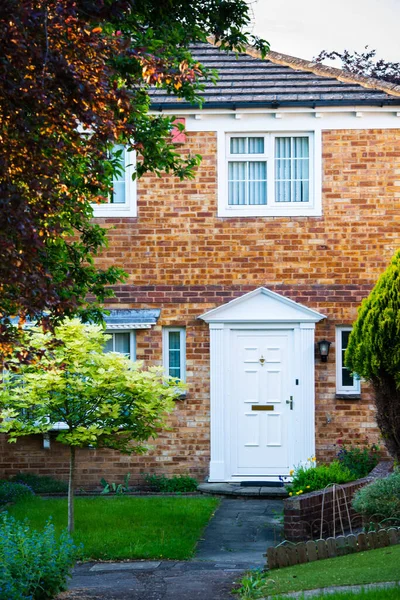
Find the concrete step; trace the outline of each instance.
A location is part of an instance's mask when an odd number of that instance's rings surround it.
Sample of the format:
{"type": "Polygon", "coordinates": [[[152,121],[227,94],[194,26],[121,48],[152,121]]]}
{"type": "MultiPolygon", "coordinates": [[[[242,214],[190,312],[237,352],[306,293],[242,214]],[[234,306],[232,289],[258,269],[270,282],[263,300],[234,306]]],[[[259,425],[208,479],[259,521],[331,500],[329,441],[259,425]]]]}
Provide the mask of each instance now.
{"type": "Polygon", "coordinates": [[[252,497],[276,499],[288,497],[288,493],[285,487],[271,487],[267,485],[259,486],[242,486],[238,483],[203,483],[198,486],[198,491],[205,494],[216,495],[240,497],[252,497]]]}

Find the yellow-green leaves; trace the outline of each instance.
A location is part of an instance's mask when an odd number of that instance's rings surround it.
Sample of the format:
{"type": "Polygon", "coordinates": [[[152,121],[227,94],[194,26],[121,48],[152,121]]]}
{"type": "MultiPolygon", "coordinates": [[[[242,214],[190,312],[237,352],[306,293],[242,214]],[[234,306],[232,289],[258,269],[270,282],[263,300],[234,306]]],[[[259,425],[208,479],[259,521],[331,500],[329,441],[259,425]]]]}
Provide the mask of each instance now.
{"type": "Polygon", "coordinates": [[[44,333],[40,328],[35,328],[29,333],[27,343],[34,347],[47,349],[42,359],[33,364],[15,363],[16,373],[5,379],[0,389],[1,431],[8,433],[13,440],[24,435],[49,431],[54,423],[64,423],[67,427],[58,433],[57,440],[71,446],[109,447],[125,452],[141,452],[146,449],[145,442],[150,438],[156,437],[160,428],[164,427],[167,414],[173,409],[173,400],[182,393],[183,385],[167,377],[161,367],[143,368],[142,363],[134,363],[122,354],[102,352],[106,338],[102,326],[81,323],[78,319],[65,320],[55,331],[56,345],[51,334],[44,333]]]}

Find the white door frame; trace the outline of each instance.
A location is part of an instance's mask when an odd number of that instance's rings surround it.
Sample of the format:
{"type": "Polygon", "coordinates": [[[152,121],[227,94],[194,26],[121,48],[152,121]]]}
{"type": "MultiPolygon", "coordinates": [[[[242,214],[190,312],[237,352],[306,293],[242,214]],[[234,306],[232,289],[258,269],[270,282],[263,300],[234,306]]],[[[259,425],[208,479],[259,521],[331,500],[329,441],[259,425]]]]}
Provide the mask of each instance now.
{"type": "MultiPolygon", "coordinates": [[[[276,294],[263,287],[223,306],[204,314],[200,317],[209,323],[210,331],[210,397],[211,441],[210,482],[251,481],[252,477],[232,477],[230,449],[231,445],[231,433],[229,423],[230,402],[228,382],[230,362],[230,345],[231,331],[239,329],[260,330],[287,329],[293,331],[293,353],[294,361],[292,373],[294,387],[293,434],[290,441],[290,455],[296,458],[296,464],[303,462],[315,454],[315,359],[314,344],[315,322],[324,319],[323,315],[276,294]],[[246,312],[248,302],[248,319],[243,317],[246,312]],[[264,318],[260,320],[260,312],[264,318]]],[[[257,477],[257,481],[278,481],[277,477],[257,477]]]]}

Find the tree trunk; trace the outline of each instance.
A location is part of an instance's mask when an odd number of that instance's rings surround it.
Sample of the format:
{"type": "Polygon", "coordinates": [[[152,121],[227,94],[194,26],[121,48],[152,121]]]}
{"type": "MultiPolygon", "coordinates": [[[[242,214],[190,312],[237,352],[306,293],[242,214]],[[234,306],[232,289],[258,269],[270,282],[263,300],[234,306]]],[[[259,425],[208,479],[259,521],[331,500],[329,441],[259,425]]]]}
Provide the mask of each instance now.
{"type": "Polygon", "coordinates": [[[70,469],[69,474],[68,497],[68,531],[71,535],[74,530],[74,500],[75,478],[75,453],[76,449],[75,446],[70,446],[70,469]]]}

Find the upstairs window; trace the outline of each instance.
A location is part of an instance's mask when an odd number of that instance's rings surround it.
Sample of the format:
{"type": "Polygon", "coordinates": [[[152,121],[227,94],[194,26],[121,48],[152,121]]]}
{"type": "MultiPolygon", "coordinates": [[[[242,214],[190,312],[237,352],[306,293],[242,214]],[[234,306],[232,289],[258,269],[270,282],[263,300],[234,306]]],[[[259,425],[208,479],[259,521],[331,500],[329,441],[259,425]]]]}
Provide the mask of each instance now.
{"type": "Polygon", "coordinates": [[[120,160],[121,166],[115,174],[113,178],[113,190],[108,203],[97,205],[93,205],[95,217],[118,216],[126,216],[135,217],[137,214],[136,199],[136,180],[132,180],[132,175],[134,174],[136,161],[135,152],[129,152],[123,145],[115,145],[113,151],[120,160]]]}
{"type": "Polygon", "coordinates": [[[284,134],[271,133],[267,134],[228,134],[225,139],[225,177],[220,177],[218,216],[291,216],[316,215],[320,214],[320,208],[315,200],[313,176],[314,168],[314,154],[313,135],[309,133],[284,134]]]}
{"type": "Polygon", "coordinates": [[[336,330],[336,390],[338,394],[345,394],[356,395],[360,394],[360,381],[358,377],[351,373],[345,366],[344,359],[346,350],[348,346],[349,337],[351,332],[351,327],[338,327],[336,330]]]}

